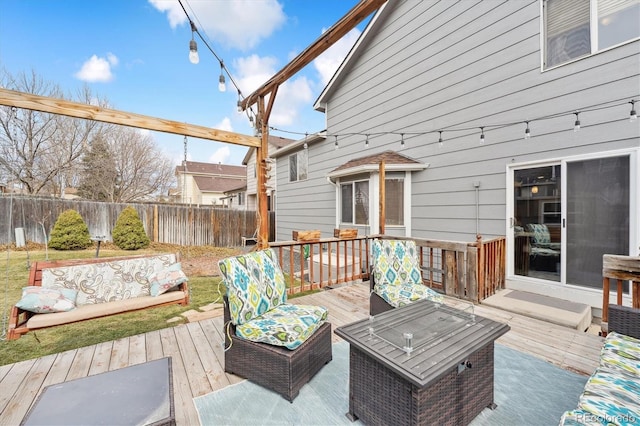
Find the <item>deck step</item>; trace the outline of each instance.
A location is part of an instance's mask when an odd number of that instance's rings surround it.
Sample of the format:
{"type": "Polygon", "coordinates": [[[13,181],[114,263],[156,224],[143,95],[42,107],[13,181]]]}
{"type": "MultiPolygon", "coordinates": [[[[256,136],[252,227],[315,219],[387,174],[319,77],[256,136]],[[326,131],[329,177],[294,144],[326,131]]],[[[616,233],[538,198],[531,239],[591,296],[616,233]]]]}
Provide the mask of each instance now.
{"type": "Polygon", "coordinates": [[[588,330],[592,322],[592,317],[591,306],[584,304],[518,290],[504,289],[486,299],[481,302],[484,305],[542,320],[559,325],[582,331],[588,330]]]}

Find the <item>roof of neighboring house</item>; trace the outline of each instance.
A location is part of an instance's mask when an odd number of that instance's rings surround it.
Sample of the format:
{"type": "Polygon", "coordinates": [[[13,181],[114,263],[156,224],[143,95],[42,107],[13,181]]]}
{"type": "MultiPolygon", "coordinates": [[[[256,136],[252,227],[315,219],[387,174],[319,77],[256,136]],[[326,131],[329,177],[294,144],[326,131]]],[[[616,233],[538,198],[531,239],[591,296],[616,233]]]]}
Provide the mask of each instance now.
{"type": "Polygon", "coordinates": [[[428,164],[423,163],[394,151],[386,151],[355,159],[349,161],[329,172],[328,177],[332,178],[366,172],[377,171],[383,159],[385,163],[385,169],[391,171],[401,171],[422,170],[428,167],[428,164]]]}
{"type": "Polygon", "coordinates": [[[212,176],[195,176],[194,179],[200,191],[205,192],[224,192],[236,189],[246,185],[246,179],[223,178],[212,176]]]}
{"type": "MultiPolygon", "coordinates": [[[[186,164],[186,172],[192,174],[224,175],[230,175],[246,177],[246,166],[240,166],[210,163],[187,161],[186,164]]],[[[176,166],[176,174],[184,172],[184,165],[182,164],[176,166]]]]}
{"type": "MultiPolygon", "coordinates": [[[[273,146],[278,150],[282,148],[295,142],[295,140],[281,137],[277,136],[269,135],[269,144],[273,146]]],[[[246,165],[250,159],[251,155],[255,148],[249,148],[246,153],[242,163],[246,165]]]]}
{"type": "Polygon", "coordinates": [[[237,187],[229,189],[225,191],[225,195],[233,194],[236,193],[246,191],[247,188],[246,181],[241,185],[240,185],[237,187]]]}

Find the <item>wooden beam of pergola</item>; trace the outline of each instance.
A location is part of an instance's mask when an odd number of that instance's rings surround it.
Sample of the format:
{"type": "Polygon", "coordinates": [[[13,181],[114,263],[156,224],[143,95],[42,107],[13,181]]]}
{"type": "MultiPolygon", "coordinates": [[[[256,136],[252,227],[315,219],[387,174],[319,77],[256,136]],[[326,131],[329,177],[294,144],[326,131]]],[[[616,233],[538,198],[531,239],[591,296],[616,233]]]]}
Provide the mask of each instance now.
{"type": "Polygon", "coordinates": [[[132,127],[169,133],[249,147],[261,147],[261,138],[201,126],[127,112],[59,99],[47,97],[0,88],[0,105],[8,106],[43,112],[132,127]]]}
{"type": "Polygon", "coordinates": [[[355,27],[368,16],[381,7],[388,0],[362,0],[349,11],[346,15],[330,28],[320,37],[259,88],[244,99],[241,104],[242,108],[246,109],[257,102],[260,97],[264,97],[295,74],[325,51],[355,27]]]}

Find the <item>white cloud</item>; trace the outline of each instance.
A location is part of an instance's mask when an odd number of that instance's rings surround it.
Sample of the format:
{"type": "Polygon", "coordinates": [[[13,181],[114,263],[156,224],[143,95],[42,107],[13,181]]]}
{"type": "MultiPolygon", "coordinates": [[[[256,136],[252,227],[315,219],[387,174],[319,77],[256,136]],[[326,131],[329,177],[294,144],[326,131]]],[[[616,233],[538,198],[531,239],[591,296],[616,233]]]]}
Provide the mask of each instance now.
{"type": "MultiPolygon", "coordinates": [[[[320,76],[323,86],[327,85],[359,37],[361,33],[359,29],[353,29],[313,61],[313,64],[320,76]]],[[[323,34],[326,30],[326,29],[323,30],[323,34]]]]}
{"type": "Polygon", "coordinates": [[[225,117],[222,121],[212,127],[216,129],[225,131],[232,132],[234,131],[232,126],[231,121],[228,117],[225,117]]]}
{"type": "Polygon", "coordinates": [[[214,152],[209,158],[208,162],[213,163],[218,163],[227,164],[227,163],[231,155],[230,147],[226,146],[222,146],[214,151],[214,152]]]}
{"type": "Polygon", "coordinates": [[[114,76],[111,68],[117,66],[118,62],[118,58],[110,52],[105,59],[96,55],[91,56],[82,66],[80,70],[75,75],[75,77],[83,81],[90,82],[109,82],[113,80],[114,76]]]}
{"type": "MultiPolygon", "coordinates": [[[[232,1],[194,1],[188,3],[187,10],[192,20],[206,39],[215,40],[227,46],[246,51],[254,47],[282,26],[286,20],[282,5],[276,0],[236,0],[232,1]]],[[[156,9],[167,14],[171,28],[188,23],[187,19],[179,3],[174,0],[148,0],[156,9]]]]}

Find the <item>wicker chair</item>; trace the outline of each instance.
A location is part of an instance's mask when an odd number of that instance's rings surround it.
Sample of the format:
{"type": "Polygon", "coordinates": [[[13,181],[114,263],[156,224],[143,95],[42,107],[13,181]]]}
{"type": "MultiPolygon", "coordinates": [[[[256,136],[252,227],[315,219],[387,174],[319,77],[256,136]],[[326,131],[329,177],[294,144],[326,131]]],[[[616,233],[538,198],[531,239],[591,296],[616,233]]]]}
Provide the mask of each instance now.
{"type": "Polygon", "coordinates": [[[423,284],[421,269],[415,242],[410,240],[385,240],[379,239],[372,242],[372,262],[370,278],[370,315],[374,315],[420,300],[427,299],[439,302],[443,302],[443,296],[423,284]]]}
{"type": "MultiPolygon", "coordinates": [[[[219,265],[227,290],[224,298],[225,350],[225,372],[237,375],[278,393],[291,402],[297,397],[301,388],[326,364],[332,360],[331,333],[331,324],[325,321],[326,309],[319,307],[287,304],[284,277],[272,250],[268,249],[220,260],[219,265]],[[300,308],[303,315],[324,310],[324,315],[308,337],[295,336],[289,340],[290,335],[281,328],[272,324],[283,310],[297,312],[300,308]],[[270,332],[266,332],[261,337],[263,341],[249,340],[240,333],[250,326],[258,325],[277,310],[278,314],[267,321],[272,328],[270,332]]],[[[253,340],[255,332],[248,333],[253,340]]]]}

